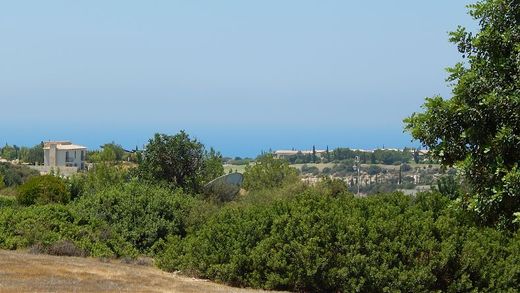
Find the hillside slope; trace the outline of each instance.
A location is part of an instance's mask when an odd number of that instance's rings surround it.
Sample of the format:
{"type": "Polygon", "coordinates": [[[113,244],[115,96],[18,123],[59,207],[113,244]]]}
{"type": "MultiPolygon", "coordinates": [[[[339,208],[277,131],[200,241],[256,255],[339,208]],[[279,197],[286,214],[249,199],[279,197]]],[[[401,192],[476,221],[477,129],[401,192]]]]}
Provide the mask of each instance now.
{"type": "Polygon", "coordinates": [[[96,259],[72,257],[64,257],[30,254],[25,252],[0,250],[0,292],[130,292],[261,292],[256,290],[233,288],[210,282],[167,273],[153,267],[131,264],[124,264],[118,261],[104,262],[96,259]]]}

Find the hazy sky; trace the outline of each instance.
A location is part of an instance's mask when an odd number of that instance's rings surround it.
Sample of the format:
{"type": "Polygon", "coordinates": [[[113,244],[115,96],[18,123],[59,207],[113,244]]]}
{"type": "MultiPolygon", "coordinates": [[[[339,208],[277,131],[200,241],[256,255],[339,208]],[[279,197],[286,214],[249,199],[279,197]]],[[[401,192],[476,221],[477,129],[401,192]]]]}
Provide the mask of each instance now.
{"type": "Polygon", "coordinates": [[[448,42],[447,32],[460,25],[476,26],[466,13],[466,1],[443,0],[435,1],[402,0],[398,1],[290,0],[232,1],[228,0],[140,1],[22,1],[0,1],[0,143],[33,145],[43,140],[69,139],[92,148],[113,140],[129,148],[141,145],[156,132],[173,134],[182,129],[226,155],[257,155],[261,150],[278,149],[348,146],[358,148],[417,146],[403,130],[402,118],[420,109],[424,97],[439,94],[448,97],[451,91],[446,86],[444,68],[461,59],[455,47],[448,42]]]}

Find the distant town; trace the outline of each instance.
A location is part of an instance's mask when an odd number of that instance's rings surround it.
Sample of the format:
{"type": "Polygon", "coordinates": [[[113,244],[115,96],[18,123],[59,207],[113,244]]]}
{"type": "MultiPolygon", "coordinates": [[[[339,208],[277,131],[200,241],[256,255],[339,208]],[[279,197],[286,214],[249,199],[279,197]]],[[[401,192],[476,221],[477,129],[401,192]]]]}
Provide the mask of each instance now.
{"type": "MultiPolygon", "coordinates": [[[[352,149],[345,147],[330,149],[313,149],[273,150],[260,155],[269,154],[278,159],[286,160],[293,167],[298,170],[301,180],[310,184],[315,184],[325,178],[336,179],[346,182],[352,192],[359,194],[371,194],[398,190],[411,194],[429,189],[444,174],[453,170],[441,170],[440,166],[430,158],[428,150],[410,148],[352,149]]],[[[110,148],[114,154],[114,159],[130,164],[137,164],[139,150],[127,150],[113,142],[101,146],[100,150],[89,150],[84,146],[68,141],[49,141],[43,142],[33,147],[22,147],[7,145],[0,147],[0,162],[7,162],[17,165],[24,165],[43,174],[58,173],[62,176],[70,176],[78,172],[82,172],[92,167],[95,162],[99,160],[100,151],[104,148],[110,148]]],[[[256,158],[228,157],[222,157],[222,163],[226,172],[233,172],[244,173],[246,165],[255,163],[256,158]]]]}

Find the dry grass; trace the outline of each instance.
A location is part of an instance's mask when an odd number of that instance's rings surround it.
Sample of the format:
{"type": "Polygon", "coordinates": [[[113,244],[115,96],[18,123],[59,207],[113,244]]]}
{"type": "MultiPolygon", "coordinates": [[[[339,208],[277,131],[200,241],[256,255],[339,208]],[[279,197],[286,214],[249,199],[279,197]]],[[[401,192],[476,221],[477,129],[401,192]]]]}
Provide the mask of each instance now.
{"type": "Polygon", "coordinates": [[[117,260],[106,262],[91,258],[51,256],[47,255],[37,255],[16,251],[0,251],[0,292],[131,292],[261,292],[256,290],[233,288],[210,282],[186,277],[164,272],[153,267],[134,264],[125,264],[117,260]]]}

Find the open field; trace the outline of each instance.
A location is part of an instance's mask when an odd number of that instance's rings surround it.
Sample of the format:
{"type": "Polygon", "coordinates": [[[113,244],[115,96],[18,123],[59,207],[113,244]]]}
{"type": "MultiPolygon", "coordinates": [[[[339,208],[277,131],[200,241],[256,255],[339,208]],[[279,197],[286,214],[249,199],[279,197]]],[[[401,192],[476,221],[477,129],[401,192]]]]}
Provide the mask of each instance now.
{"type": "Polygon", "coordinates": [[[332,163],[310,163],[306,164],[291,164],[290,166],[295,168],[301,170],[301,169],[303,165],[307,165],[309,167],[313,167],[313,166],[317,167],[320,171],[320,172],[324,170],[323,169],[327,167],[331,168],[336,164],[332,163]]]}
{"type": "Polygon", "coordinates": [[[43,255],[37,255],[16,251],[8,251],[0,250],[0,292],[131,292],[263,292],[258,290],[234,288],[206,281],[177,275],[165,272],[153,267],[133,264],[124,264],[119,261],[103,262],[99,260],[90,258],[66,257],[43,255]]]}
{"type": "Polygon", "coordinates": [[[230,169],[233,172],[244,173],[246,165],[233,165],[225,164],[224,167],[224,172],[225,174],[229,173],[230,169]]]}

